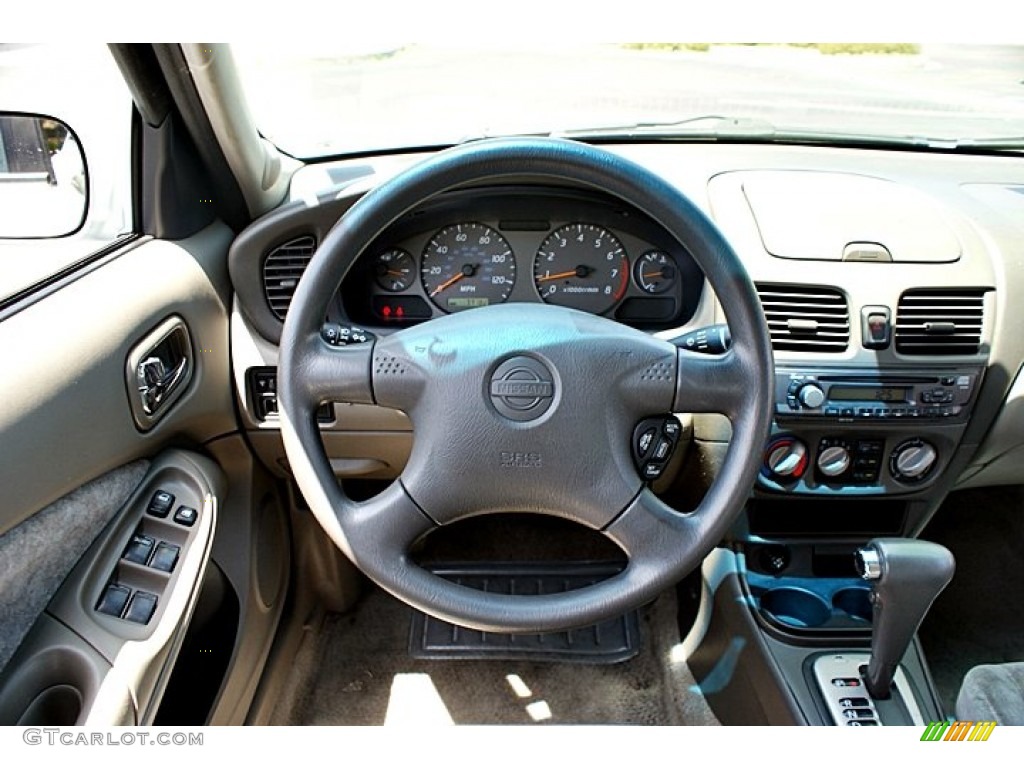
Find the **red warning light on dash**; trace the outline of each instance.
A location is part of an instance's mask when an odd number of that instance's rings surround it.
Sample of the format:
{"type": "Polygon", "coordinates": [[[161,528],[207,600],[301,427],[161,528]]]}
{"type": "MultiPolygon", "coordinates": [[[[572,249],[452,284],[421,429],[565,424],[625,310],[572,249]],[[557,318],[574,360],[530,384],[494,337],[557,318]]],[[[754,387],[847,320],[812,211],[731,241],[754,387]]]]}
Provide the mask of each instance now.
{"type": "Polygon", "coordinates": [[[372,309],[375,315],[382,320],[389,322],[404,322],[429,319],[431,315],[429,307],[422,298],[415,296],[375,296],[372,300],[372,309]]]}

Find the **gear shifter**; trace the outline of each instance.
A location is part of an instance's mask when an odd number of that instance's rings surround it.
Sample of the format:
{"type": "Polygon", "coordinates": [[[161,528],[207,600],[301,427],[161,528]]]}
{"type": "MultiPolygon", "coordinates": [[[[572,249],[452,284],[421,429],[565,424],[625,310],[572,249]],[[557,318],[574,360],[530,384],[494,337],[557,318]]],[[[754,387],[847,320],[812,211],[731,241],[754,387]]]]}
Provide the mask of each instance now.
{"type": "Polygon", "coordinates": [[[934,543],[913,539],[874,539],[857,553],[857,566],[862,577],[872,583],[871,599],[873,608],[871,654],[866,676],[866,688],[874,699],[888,699],[896,670],[924,617],[935,599],[951,580],[955,567],[954,557],[946,548],[934,543]]]}

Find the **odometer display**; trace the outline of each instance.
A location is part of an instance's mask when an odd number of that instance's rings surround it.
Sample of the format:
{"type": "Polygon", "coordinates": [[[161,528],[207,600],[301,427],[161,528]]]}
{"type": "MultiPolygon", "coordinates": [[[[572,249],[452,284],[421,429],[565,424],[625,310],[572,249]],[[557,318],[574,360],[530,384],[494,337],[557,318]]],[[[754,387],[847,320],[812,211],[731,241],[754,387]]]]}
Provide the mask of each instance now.
{"type": "Polygon", "coordinates": [[[608,312],[623,296],[628,285],[629,269],[625,249],[617,237],[598,225],[585,223],[572,223],[555,229],[541,244],[534,262],[534,279],[537,290],[543,301],[597,314],[608,312]]]}
{"type": "Polygon", "coordinates": [[[448,313],[507,301],[514,285],[516,264],[512,250],[505,238],[492,228],[476,221],[448,226],[435,233],[428,241],[423,253],[421,265],[421,277],[424,290],[436,306],[448,313]]]}

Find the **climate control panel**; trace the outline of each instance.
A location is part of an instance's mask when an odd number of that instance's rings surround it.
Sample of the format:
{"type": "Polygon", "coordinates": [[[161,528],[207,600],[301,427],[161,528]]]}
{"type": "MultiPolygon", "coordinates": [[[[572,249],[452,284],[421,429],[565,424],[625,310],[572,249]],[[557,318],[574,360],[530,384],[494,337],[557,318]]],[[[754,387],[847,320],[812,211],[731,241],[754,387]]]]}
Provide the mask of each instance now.
{"type": "Polygon", "coordinates": [[[810,492],[830,493],[850,489],[863,493],[880,493],[901,490],[905,492],[931,478],[941,458],[939,450],[932,441],[923,437],[879,434],[823,434],[812,439],[791,433],[773,435],[765,447],[760,475],[760,485],[774,490],[805,493],[810,492]]]}

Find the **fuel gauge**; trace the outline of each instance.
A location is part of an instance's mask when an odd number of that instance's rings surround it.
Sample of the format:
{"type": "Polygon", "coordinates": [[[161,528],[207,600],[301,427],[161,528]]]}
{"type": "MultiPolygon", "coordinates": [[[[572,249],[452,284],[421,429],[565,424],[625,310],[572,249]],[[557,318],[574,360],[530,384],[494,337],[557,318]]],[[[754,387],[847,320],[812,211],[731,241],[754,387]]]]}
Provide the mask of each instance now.
{"type": "Polygon", "coordinates": [[[411,255],[403,249],[395,247],[385,251],[376,257],[374,268],[374,273],[377,284],[384,290],[390,292],[398,292],[406,290],[411,286],[416,274],[414,261],[411,255]]]}
{"type": "Polygon", "coordinates": [[[634,279],[636,283],[645,293],[652,294],[664,293],[674,286],[678,273],[678,269],[673,258],[664,252],[657,250],[651,250],[642,254],[636,261],[634,267],[634,279]]]}

